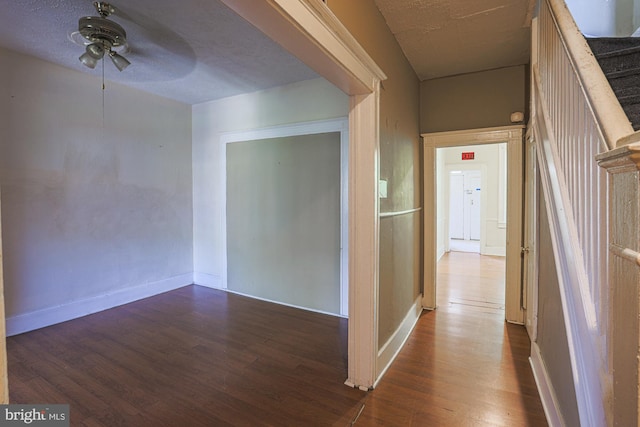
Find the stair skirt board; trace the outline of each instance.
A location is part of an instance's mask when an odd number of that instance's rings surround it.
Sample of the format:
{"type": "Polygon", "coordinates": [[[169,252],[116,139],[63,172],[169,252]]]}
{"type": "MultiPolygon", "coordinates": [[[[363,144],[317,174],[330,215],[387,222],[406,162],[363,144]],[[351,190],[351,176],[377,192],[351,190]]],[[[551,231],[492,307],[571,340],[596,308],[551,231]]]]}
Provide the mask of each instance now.
{"type": "Polygon", "coordinates": [[[12,336],[82,317],[132,302],[193,284],[193,274],[189,273],[158,281],[113,291],[59,305],[12,316],[6,318],[6,336],[12,336]]]}
{"type": "Polygon", "coordinates": [[[554,391],[537,343],[531,342],[531,355],[529,359],[532,369],[534,377],[542,403],[547,421],[550,427],[563,427],[565,424],[560,411],[556,396],[554,391]]]}

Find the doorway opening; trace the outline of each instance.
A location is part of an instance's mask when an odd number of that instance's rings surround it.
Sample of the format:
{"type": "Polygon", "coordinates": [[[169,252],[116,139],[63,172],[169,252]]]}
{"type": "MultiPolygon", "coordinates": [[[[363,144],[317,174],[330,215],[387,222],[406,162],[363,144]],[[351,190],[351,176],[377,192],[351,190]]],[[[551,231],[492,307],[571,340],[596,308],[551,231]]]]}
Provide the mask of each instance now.
{"type": "MultiPolygon", "coordinates": [[[[469,255],[495,257],[503,260],[504,266],[493,266],[490,270],[502,272],[499,285],[505,297],[497,296],[504,302],[495,301],[499,310],[504,306],[504,317],[508,322],[522,324],[524,320],[524,312],[522,308],[521,248],[522,244],[522,166],[523,152],[522,144],[523,126],[508,126],[504,127],[424,134],[424,185],[425,193],[424,230],[424,281],[423,308],[434,309],[438,306],[436,290],[438,283],[438,262],[447,254],[447,261],[453,260],[451,254],[461,253],[451,250],[452,230],[449,223],[451,219],[450,181],[452,176],[464,175],[466,171],[480,170],[480,185],[476,195],[480,199],[473,202],[479,212],[479,253],[469,255]],[[482,151],[493,151],[495,163],[490,163],[482,151]]],[[[470,260],[465,260],[460,267],[451,267],[458,272],[469,270],[470,260]]],[[[470,185],[478,182],[477,172],[469,173],[470,185]]],[[[453,186],[464,189],[465,183],[456,182],[461,178],[453,178],[453,186]]],[[[470,218],[468,234],[463,231],[462,237],[468,237],[472,243],[470,218]]],[[[476,190],[471,188],[471,197],[476,190]]],[[[474,237],[478,237],[476,230],[474,237]]]]}
{"type": "Polygon", "coordinates": [[[479,312],[495,314],[504,317],[505,295],[506,220],[503,215],[506,183],[506,174],[501,173],[507,169],[506,146],[505,142],[483,145],[442,147],[436,149],[436,188],[439,207],[436,233],[439,244],[437,270],[437,305],[439,309],[457,312],[479,312]]]}

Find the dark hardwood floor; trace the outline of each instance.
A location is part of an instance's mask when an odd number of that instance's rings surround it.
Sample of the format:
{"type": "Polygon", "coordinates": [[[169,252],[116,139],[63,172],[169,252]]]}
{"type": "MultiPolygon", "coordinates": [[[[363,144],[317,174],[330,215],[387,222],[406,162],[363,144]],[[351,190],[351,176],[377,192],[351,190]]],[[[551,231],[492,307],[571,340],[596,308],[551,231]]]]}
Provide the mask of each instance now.
{"type": "Polygon", "coordinates": [[[527,359],[529,350],[525,329],[505,323],[486,313],[425,312],[397,360],[374,391],[366,393],[343,385],[347,372],[347,320],[281,306],[196,286],[190,286],[103,312],[7,339],[11,403],[70,403],[72,426],[352,426],[464,426],[509,426],[546,425],[527,359]]]}
{"type": "Polygon", "coordinates": [[[72,425],[174,426],[287,425],[334,424],[349,413],[357,411],[365,393],[343,386],[346,375],[346,320],[303,311],[196,286],[191,286],[103,312],[7,339],[11,403],[70,403],[72,425]]]}

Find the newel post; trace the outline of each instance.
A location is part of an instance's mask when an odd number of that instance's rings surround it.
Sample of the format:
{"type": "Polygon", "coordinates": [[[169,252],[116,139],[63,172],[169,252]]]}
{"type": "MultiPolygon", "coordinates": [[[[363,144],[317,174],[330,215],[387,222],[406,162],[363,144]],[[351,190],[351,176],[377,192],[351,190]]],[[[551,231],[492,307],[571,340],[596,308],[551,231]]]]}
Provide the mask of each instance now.
{"type": "Polygon", "coordinates": [[[603,153],[597,157],[599,165],[607,170],[610,177],[608,200],[600,201],[609,205],[609,279],[610,299],[609,314],[610,336],[608,340],[608,357],[610,372],[612,372],[612,421],[614,426],[637,426],[640,419],[638,415],[640,408],[639,378],[640,334],[640,253],[640,141],[603,153]]]}

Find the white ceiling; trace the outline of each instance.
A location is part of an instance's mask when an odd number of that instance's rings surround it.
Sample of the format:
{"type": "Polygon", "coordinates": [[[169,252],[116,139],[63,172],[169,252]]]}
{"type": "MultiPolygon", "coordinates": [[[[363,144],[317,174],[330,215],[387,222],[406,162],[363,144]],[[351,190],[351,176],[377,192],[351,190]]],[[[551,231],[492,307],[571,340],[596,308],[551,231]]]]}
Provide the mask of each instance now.
{"type": "MultiPolygon", "coordinates": [[[[125,55],[133,64],[121,73],[108,60],[105,65],[105,75],[107,79],[190,104],[194,104],[318,77],[315,73],[230,10],[218,0],[113,0],[118,10],[111,18],[126,29],[131,51],[125,55]]],[[[527,63],[529,58],[529,30],[534,0],[374,0],[379,8],[410,62],[421,80],[527,63]]],[[[77,29],[78,18],[96,14],[92,0],[0,0],[0,46],[64,66],[99,76],[101,72],[101,64],[92,71],[77,61],[84,49],[68,40],[68,35],[77,29]]]]}
{"type": "MultiPolygon", "coordinates": [[[[108,58],[105,65],[105,75],[107,79],[190,104],[236,95],[318,77],[315,73],[217,0],[113,0],[118,12],[109,18],[120,24],[126,30],[131,52],[123,55],[133,64],[122,72],[118,71],[108,58]]],[[[0,0],[0,46],[84,72],[101,76],[101,63],[92,71],[80,63],[78,57],[84,52],[84,48],[73,43],[68,38],[69,33],[77,30],[79,17],[97,14],[91,0],[0,0]]]]}

